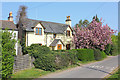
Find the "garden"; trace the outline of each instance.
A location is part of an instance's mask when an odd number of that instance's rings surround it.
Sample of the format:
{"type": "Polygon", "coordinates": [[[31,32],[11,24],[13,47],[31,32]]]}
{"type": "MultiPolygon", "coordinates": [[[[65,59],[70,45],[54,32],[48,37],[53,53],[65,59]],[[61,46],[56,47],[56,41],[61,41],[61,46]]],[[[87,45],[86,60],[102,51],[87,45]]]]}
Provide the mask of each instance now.
{"type": "MultiPolygon", "coordinates": [[[[111,29],[110,28],[108,25],[103,25],[101,21],[96,17],[88,24],[84,27],[80,27],[79,25],[76,25],[73,30],[74,30],[74,35],[73,42],[75,45],[75,49],[69,50],[60,50],[52,51],[46,46],[42,46],[38,44],[33,44],[30,46],[26,47],[24,46],[25,54],[29,54],[30,56],[35,58],[35,60],[33,63],[35,67],[35,68],[30,71],[33,71],[34,73],[39,74],[36,72],[40,70],[37,69],[39,69],[43,72],[39,73],[42,75],[34,76],[36,77],[32,76],[35,78],[48,73],[51,72],[55,72],[55,71],[64,69],[74,65],[79,66],[81,62],[84,63],[95,61],[103,60],[105,58],[110,55],[116,55],[120,54],[119,52],[118,54],[118,44],[120,43],[118,40],[119,37],[120,39],[120,35],[114,35],[115,31],[111,29]],[[34,71],[35,69],[35,72],[34,71]]],[[[3,32],[2,35],[2,72],[2,76],[4,79],[7,78],[11,77],[11,74],[13,78],[16,76],[18,78],[16,75],[12,74],[14,59],[15,54],[14,50],[14,46],[16,41],[10,37],[13,35],[8,32],[3,32]],[[7,67],[6,65],[7,63],[7,67]]],[[[27,77],[31,76],[31,74],[28,75],[30,76],[26,75],[27,77]]],[[[25,75],[23,76],[25,77],[25,75]]]]}

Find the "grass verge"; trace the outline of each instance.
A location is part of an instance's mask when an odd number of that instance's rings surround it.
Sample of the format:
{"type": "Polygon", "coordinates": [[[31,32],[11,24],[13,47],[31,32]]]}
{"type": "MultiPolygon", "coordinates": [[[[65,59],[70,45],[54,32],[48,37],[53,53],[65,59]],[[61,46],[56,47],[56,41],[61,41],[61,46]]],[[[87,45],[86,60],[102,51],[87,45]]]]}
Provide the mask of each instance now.
{"type": "MultiPolygon", "coordinates": [[[[17,72],[14,74],[12,76],[13,80],[14,78],[22,78],[22,80],[24,79],[23,78],[25,79],[24,80],[28,80],[26,79],[25,78],[30,78],[31,79],[36,78],[43,75],[50,73],[50,71],[45,71],[40,69],[32,68],[30,69],[22,70],[18,72],[17,72]]],[[[15,80],[16,80],[17,79],[15,79],[15,80]]]]}
{"type": "Polygon", "coordinates": [[[117,72],[116,72],[112,75],[105,80],[120,80],[120,67],[117,72]]]}
{"type": "MultiPolygon", "coordinates": [[[[53,72],[47,71],[42,70],[40,69],[32,68],[30,69],[22,70],[18,72],[16,72],[16,73],[12,75],[12,79],[10,80],[22,80],[20,79],[25,80],[31,80],[35,78],[37,78],[41,76],[46,75],[50,73],[55,73],[53,72]]],[[[57,72],[63,71],[71,68],[77,67],[79,65],[72,65],[70,66],[60,70],[56,70],[55,72],[57,72]]]]}

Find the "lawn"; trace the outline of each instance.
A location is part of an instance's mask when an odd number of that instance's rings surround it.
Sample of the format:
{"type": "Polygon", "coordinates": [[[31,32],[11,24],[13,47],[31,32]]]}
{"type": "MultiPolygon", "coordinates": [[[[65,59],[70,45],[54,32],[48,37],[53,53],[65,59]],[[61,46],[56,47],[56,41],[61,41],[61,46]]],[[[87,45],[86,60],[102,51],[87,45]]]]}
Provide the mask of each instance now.
{"type": "MultiPolygon", "coordinates": [[[[31,68],[33,69],[28,69],[19,71],[12,75],[12,79],[10,80],[31,80],[35,78],[37,78],[43,75],[50,74],[48,73],[53,73],[53,72],[41,70],[42,69],[31,68]]],[[[73,65],[69,66],[60,70],[56,70],[55,72],[58,72],[66,70],[72,68],[79,66],[77,65],[73,65]]]]}
{"type": "MultiPolygon", "coordinates": [[[[40,69],[32,68],[31,69],[26,69],[26,70],[24,70],[17,72],[16,73],[12,75],[12,78],[30,78],[33,79],[33,78],[37,78],[41,76],[50,73],[50,71],[45,71],[40,69]]],[[[15,79],[16,80],[16,79],[15,79]]],[[[22,80],[23,80],[23,79],[22,80]]],[[[25,80],[25,79],[24,79],[25,80]]],[[[27,79],[26,80],[27,80],[27,79]]]]}

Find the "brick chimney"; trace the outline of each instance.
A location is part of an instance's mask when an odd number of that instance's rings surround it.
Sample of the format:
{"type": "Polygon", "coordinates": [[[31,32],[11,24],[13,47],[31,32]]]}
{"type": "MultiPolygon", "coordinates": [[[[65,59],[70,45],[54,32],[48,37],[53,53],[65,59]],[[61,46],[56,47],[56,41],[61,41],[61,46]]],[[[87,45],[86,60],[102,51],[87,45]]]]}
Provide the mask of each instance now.
{"type": "Polygon", "coordinates": [[[67,16],[67,18],[65,22],[66,24],[71,26],[71,21],[70,16],[67,16]]]}
{"type": "Polygon", "coordinates": [[[11,21],[13,21],[12,10],[9,14],[8,20],[11,21]]]}

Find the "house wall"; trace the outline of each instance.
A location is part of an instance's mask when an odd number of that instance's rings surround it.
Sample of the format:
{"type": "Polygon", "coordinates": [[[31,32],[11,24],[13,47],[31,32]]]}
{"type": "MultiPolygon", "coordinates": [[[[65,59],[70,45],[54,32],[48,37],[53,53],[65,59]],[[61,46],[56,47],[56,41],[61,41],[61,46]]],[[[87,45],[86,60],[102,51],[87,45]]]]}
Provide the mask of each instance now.
{"type": "MultiPolygon", "coordinates": [[[[34,28],[34,32],[26,32],[26,46],[30,46],[32,44],[38,44],[47,45],[48,48],[49,46],[54,40],[53,35],[55,34],[51,33],[44,33],[44,29],[41,25],[40,23],[34,28]],[[35,33],[35,29],[36,27],[41,28],[42,28],[42,35],[36,35],[35,33]]],[[[62,49],[66,49],[66,43],[67,44],[72,44],[72,40],[71,42],[73,35],[72,37],[72,32],[69,26],[67,29],[68,30],[70,30],[70,36],[66,36],[66,32],[65,30],[64,34],[56,34],[56,38],[54,39],[61,39],[62,41],[65,45],[65,46],[62,46],[62,49]]],[[[57,49],[57,46],[54,48],[57,49]]],[[[52,49],[51,46],[50,49],[52,49]]],[[[72,45],[71,46],[72,48],[72,45]]]]}
{"type": "Polygon", "coordinates": [[[45,33],[45,38],[44,42],[45,40],[45,46],[46,44],[48,48],[49,46],[53,41],[54,40],[53,35],[52,33],[45,33]]]}
{"type": "Polygon", "coordinates": [[[72,30],[70,28],[69,26],[65,32],[65,34],[68,29],[70,32],[70,36],[66,36],[66,33],[65,36],[65,42],[64,40],[65,44],[65,50],[66,48],[66,44],[70,44],[71,49],[74,49],[74,46],[72,42],[73,37],[72,32],[72,30]]]}
{"type": "Polygon", "coordinates": [[[40,23],[34,28],[34,32],[26,32],[26,46],[30,46],[32,44],[40,44],[45,45],[44,36],[45,38],[44,33],[44,29],[41,25],[40,23]],[[41,28],[42,28],[42,35],[36,35],[35,33],[36,27],[41,28]]]}

